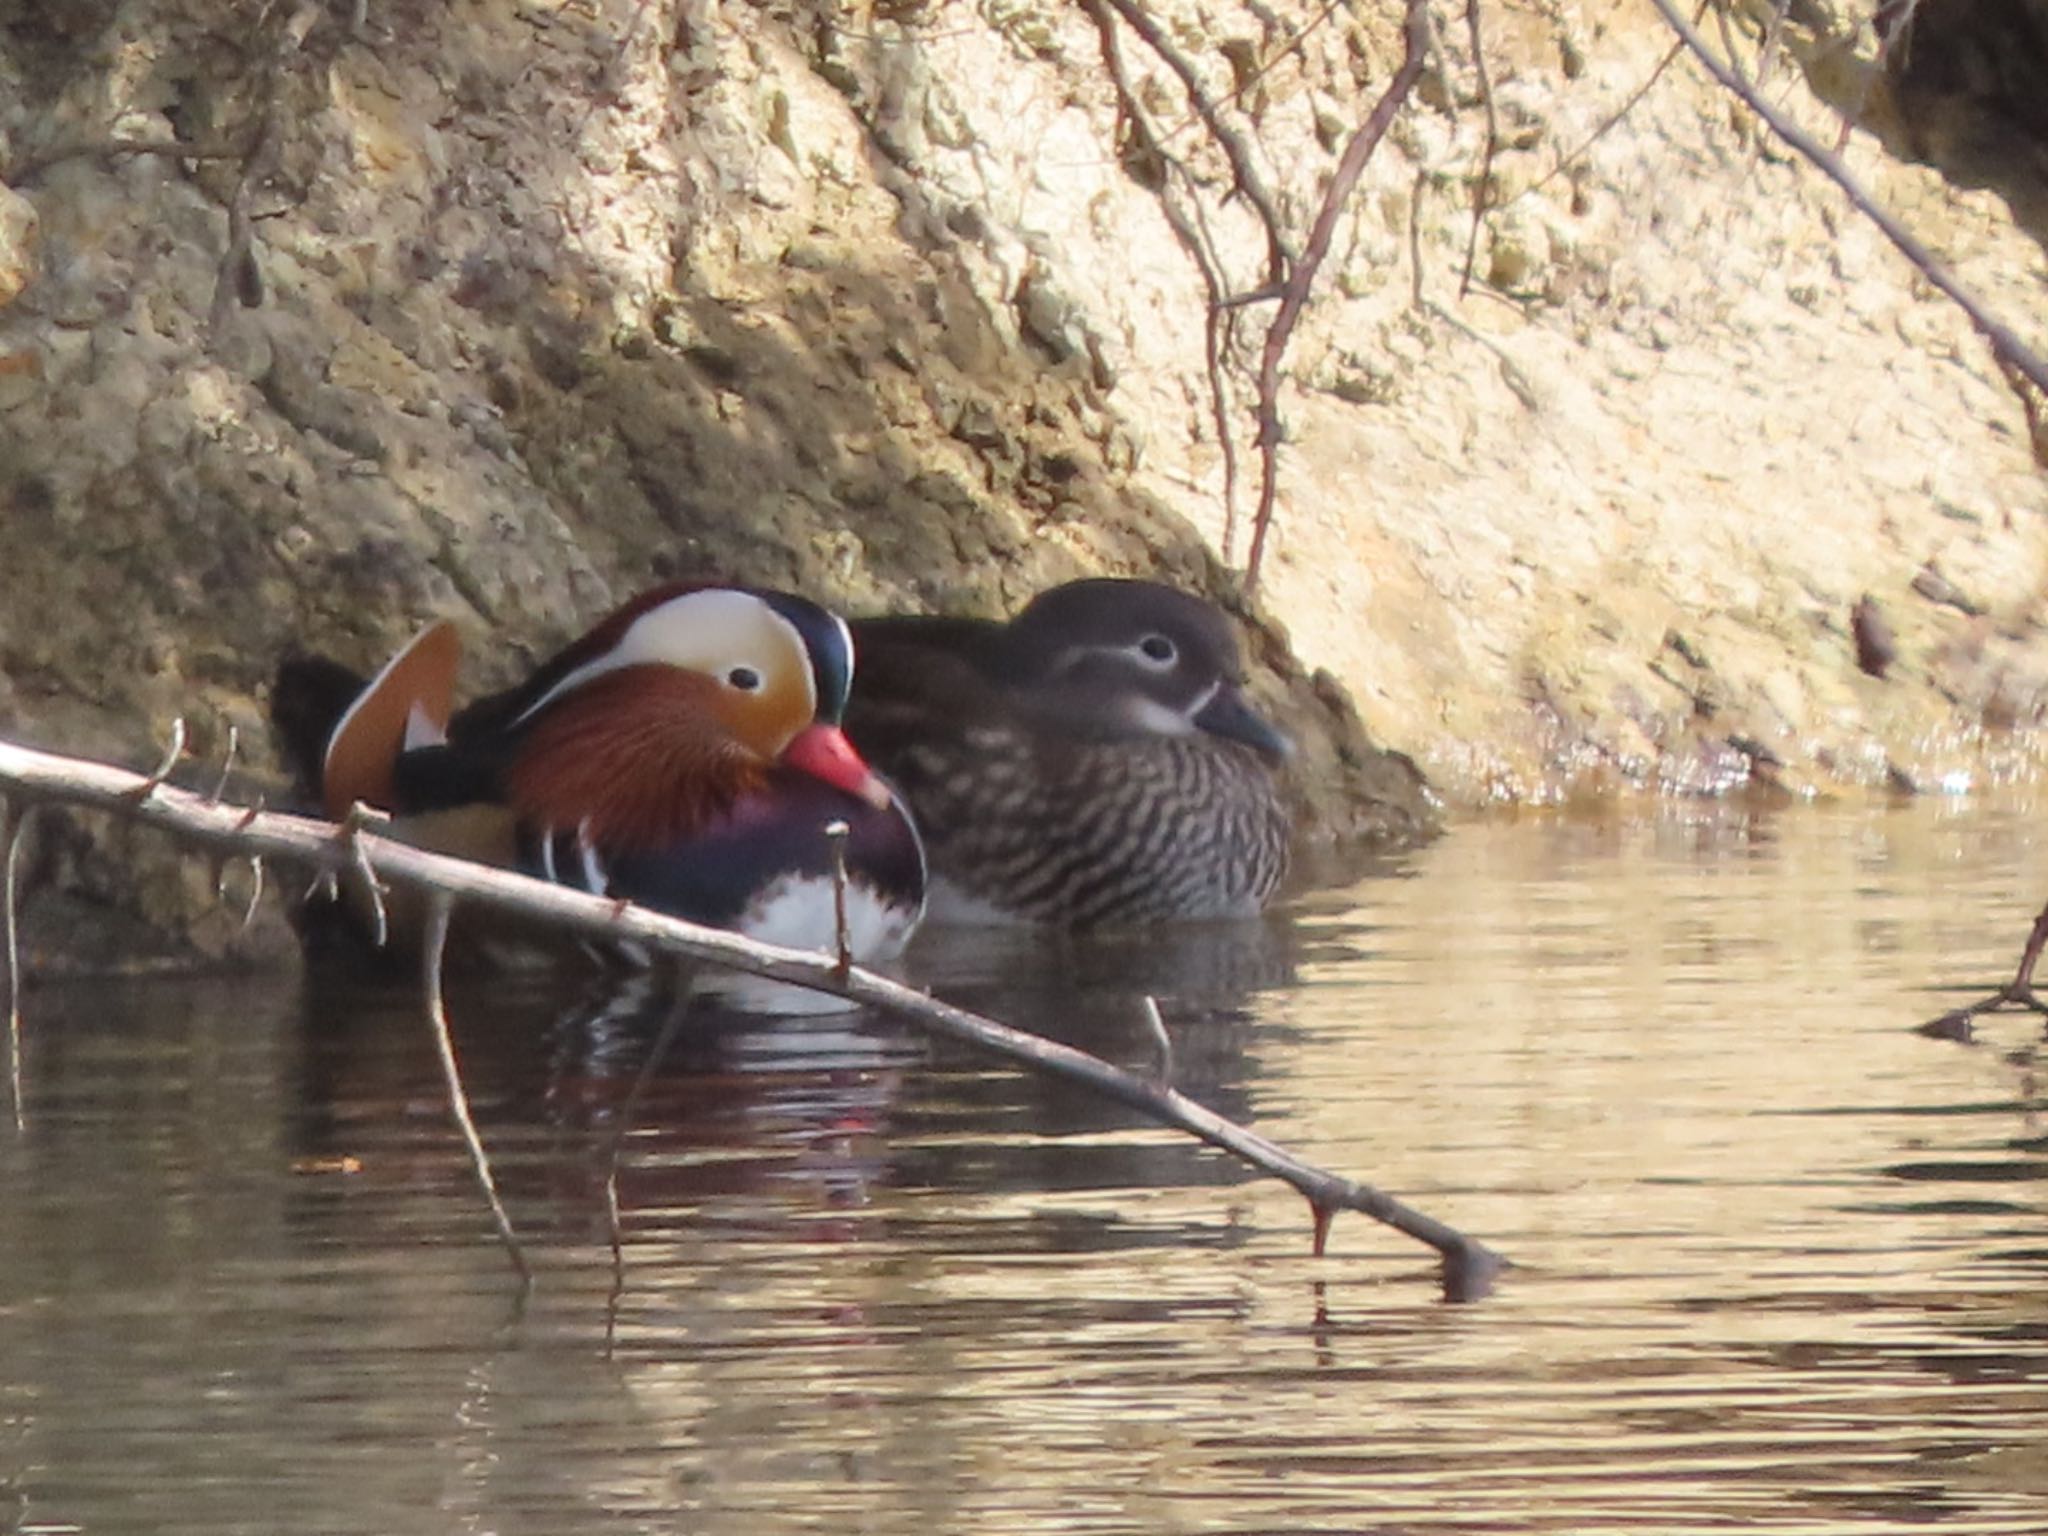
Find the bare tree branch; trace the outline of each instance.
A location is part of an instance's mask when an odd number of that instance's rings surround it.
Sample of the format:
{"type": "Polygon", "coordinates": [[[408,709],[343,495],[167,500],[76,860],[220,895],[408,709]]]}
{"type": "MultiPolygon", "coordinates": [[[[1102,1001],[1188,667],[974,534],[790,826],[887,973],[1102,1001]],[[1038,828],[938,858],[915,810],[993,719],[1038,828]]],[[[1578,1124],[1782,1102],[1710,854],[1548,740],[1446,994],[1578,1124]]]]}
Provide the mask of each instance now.
{"type": "Polygon", "coordinates": [[[215,286],[208,314],[209,345],[218,345],[235,307],[254,308],[261,305],[263,282],[255,248],[254,226],[249,210],[252,189],[262,176],[268,175],[278,150],[276,86],[264,103],[255,131],[228,200],[228,240],[217,268],[215,286]]]}
{"type": "Polygon", "coordinates": [[[426,1010],[451,1107],[502,1242],[524,1287],[531,1288],[533,1275],[499,1193],[489,1159],[474,1120],[455,1051],[443,992],[443,965],[454,900],[438,890],[430,896],[422,961],[426,1010]]]}
{"type": "Polygon", "coordinates": [[[1516,195],[1515,201],[1532,195],[1579,162],[1596,144],[1626,118],[1648,93],[1684,49],[1683,41],[1675,41],[1641,83],[1598,126],[1540,177],[1516,195]]]}
{"type": "Polygon", "coordinates": [[[0,831],[5,833],[4,878],[4,939],[7,985],[10,1100],[17,1134],[25,1128],[25,1111],[23,1102],[18,903],[19,857],[36,808],[32,804],[16,813],[10,800],[6,816],[0,816],[0,831]]]}
{"type": "Polygon", "coordinates": [[[1221,548],[1224,561],[1230,561],[1236,543],[1238,470],[1236,437],[1231,424],[1231,406],[1224,368],[1225,329],[1231,317],[1222,267],[1204,219],[1201,199],[1186,168],[1164,150],[1165,139],[1148,120],[1125,68],[1114,18],[1103,0],[1082,0],[1083,7],[1097,25],[1100,51],[1117,97],[1119,116],[1135,146],[1126,156],[1127,170],[1134,159],[1149,168],[1133,177],[1153,188],[1163,217],[1201,276],[1208,299],[1204,328],[1204,354],[1212,418],[1222,459],[1224,519],[1221,548]],[[1172,196],[1169,181],[1176,174],[1189,184],[1189,208],[1184,210],[1172,196]],[[1154,161],[1164,174],[1150,175],[1149,166],[1154,161]]]}
{"type": "Polygon", "coordinates": [[[612,1256],[612,1301],[623,1291],[624,1277],[623,1231],[618,1190],[619,1163],[624,1143],[631,1130],[638,1107],[659,1066],[691,1014],[695,999],[686,972],[679,969],[673,980],[674,993],[660,1029],[652,1043],[619,1110],[600,1159],[605,1170],[607,1230],[612,1256]]]}
{"type": "Polygon", "coordinates": [[[1263,343],[1258,380],[1258,444],[1262,460],[1262,482],[1246,566],[1246,592],[1255,591],[1277,495],[1278,453],[1281,433],[1278,415],[1279,367],[1320,265],[1327,254],[1336,224],[1368,160],[1412,92],[1424,66],[1429,40],[1427,0],[1407,0],[1404,59],[1366,119],[1348,143],[1328,187],[1302,254],[1288,273],[1280,297],[1280,307],[1263,343]]]}
{"type": "Polygon", "coordinates": [[[1482,1243],[1372,1187],[1311,1166],[1260,1134],[1230,1121],[1165,1085],[1146,1081],[1081,1051],[984,1018],[856,966],[841,977],[835,957],[764,944],[546,882],[432,853],[358,830],[351,839],[332,823],[304,817],[251,811],[168,785],[154,785],[126,769],[0,742],[0,791],[27,803],[52,801],[116,812],[201,846],[309,865],[328,872],[346,871],[359,856],[378,877],[429,892],[451,903],[460,900],[534,919],[564,933],[611,941],[632,940],[651,950],[715,963],[876,1007],[925,1031],[1080,1084],[1202,1140],[1291,1185],[1307,1199],[1320,1224],[1335,1209],[1355,1210],[1431,1247],[1441,1256],[1444,1293],[1451,1300],[1473,1299],[1487,1294],[1505,1261],[1482,1243]]]}
{"type": "Polygon", "coordinates": [[[1465,14],[1480,98],[1485,113],[1486,131],[1481,161],[1473,195],[1472,216],[1459,289],[1461,299],[1469,294],[1475,264],[1478,239],[1485,216],[1492,204],[1492,171],[1499,144],[1498,118],[1490,79],[1484,55],[1479,0],[1466,0],[1465,14]]]}
{"type": "Polygon", "coordinates": [[[2024,946],[2013,980],[1993,993],[1977,1002],[1941,1015],[1920,1025],[1920,1032],[1936,1037],[1966,1041],[1971,1040],[1974,1018],[1985,1013],[2013,1010],[2048,1014],[2048,1003],[2043,1002],[2034,987],[2034,972],[2048,939],[2048,907],[2044,907],[2036,917],[2024,946]]]}
{"type": "Polygon", "coordinates": [[[1788,18],[1791,0],[1773,0],[1773,13],[1766,28],[1758,56],[1756,78],[1760,84],[1768,80],[1776,54],[1782,39],[1784,25],[1788,18]]]}
{"type": "MultiPolygon", "coordinates": [[[[1295,30],[1269,55],[1248,69],[1234,74],[1232,86],[1224,99],[1236,103],[1261,82],[1290,55],[1299,55],[1306,61],[1305,42],[1340,9],[1348,9],[1353,0],[1325,0],[1321,7],[1295,30]]],[[[1190,115],[1161,134],[1161,143],[1171,141],[1202,120],[1190,115]]],[[[1272,25],[1278,18],[1261,17],[1272,25]]]]}
{"type": "Polygon", "coordinates": [[[848,879],[846,859],[846,847],[851,829],[847,822],[834,820],[823,829],[830,845],[834,911],[835,975],[842,980],[850,973],[853,963],[848,911],[848,879]]]}
{"type": "MultiPolygon", "coordinates": [[[[1265,282],[1252,292],[1226,295],[1212,255],[1165,195],[1161,173],[1160,201],[1175,232],[1197,262],[1210,296],[1205,339],[1212,398],[1225,465],[1227,514],[1222,546],[1227,559],[1235,544],[1236,443],[1229,429],[1222,371],[1223,327],[1230,310],[1274,299],[1279,306],[1263,341],[1254,402],[1262,481],[1243,573],[1246,597],[1255,594],[1277,498],[1281,432],[1278,403],[1280,366],[1344,208],[1366,164],[1419,79],[1430,42],[1431,17],[1425,0],[1408,0],[1404,24],[1405,51],[1402,63],[1363,124],[1346,144],[1299,257],[1290,253],[1279,207],[1261,179],[1245,138],[1223,119],[1221,104],[1209,93],[1194,65],[1135,0],[1082,0],[1101,33],[1103,57],[1117,91],[1120,117],[1144,138],[1144,149],[1168,166],[1161,139],[1144,120],[1122,64],[1109,12],[1124,20],[1181,81],[1197,120],[1207,128],[1232,168],[1235,190],[1253,207],[1267,241],[1265,282]]],[[[1497,131],[1492,119],[1492,92],[1480,58],[1481,94],[1489,112],[1489,132],[1474,220],[1484,216],[1497,131]]],[[[1262,72],[1300,45],[1299,35],[1259,68],[1262,72]]],[[[1476,51],[1479,38],[1476,0],[1467,0],[1476,51]]],[[[1334,6],[1317,13],[1310,29],[1331,15],[1334,6]]]]}
{"type": "Polygon", "coordinates": [[[1924,243],[1872,197],[1842,161],[1767,100],[1732,63],[1715,54],[1671,0],[1651,0],[1683,45],[1723,87],[1739,98],[1782,139],[1835,183],[1859,212],[1869,219],[1924,276],[1963,311],[1989,344],[1998,362],[2018,370],[2036,389],[2048,394],[2048,364],[1964,287],[1924,243]]]}
{"type": "Polygon", "coordinates": [[[1268,242],[1267,284],[1281,284],[1291,262],[1282,236],[1286,225],[1257,171],[1244,138],[1220,117],[1220,110],[1190,61],[1178,50],[1157,23],[1133,0],[1105,0],[1181,81],[1195,113],[1210,132],[1231,166],[1235,189],[1255,208],[1268,242]]]}

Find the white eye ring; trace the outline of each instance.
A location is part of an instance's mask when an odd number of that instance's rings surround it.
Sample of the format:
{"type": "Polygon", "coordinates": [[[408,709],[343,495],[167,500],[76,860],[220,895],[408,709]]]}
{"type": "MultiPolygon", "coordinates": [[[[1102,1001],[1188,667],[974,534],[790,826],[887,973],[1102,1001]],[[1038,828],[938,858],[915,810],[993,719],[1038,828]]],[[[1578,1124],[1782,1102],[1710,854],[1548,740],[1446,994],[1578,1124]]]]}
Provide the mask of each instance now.
{"type": "Polygon", "coordinates": [[[1178,651],[1172,640],[1166,636],[1154,633],[1144,637],[1132,648],[1143,665],[1153,670],[1164,670],[1174,665],[1178,659],[1178,651]]]}
{"type": "Polygon", "coordinates": [[[727,673],[726,680],[730,686],[740,691],[748,693],[758,692],[762,686],[762,676],[756,669],[745,666],[736,666],[727,673]]]}

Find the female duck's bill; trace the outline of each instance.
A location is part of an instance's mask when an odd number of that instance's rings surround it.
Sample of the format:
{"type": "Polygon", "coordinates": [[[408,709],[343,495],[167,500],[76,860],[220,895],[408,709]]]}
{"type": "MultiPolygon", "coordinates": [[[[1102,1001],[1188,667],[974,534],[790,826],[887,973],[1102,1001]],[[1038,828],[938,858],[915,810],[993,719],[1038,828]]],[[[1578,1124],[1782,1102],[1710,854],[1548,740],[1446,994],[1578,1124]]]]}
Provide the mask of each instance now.
{"type": "Polygon", "coordinates": [[[1203,600],[1148,581],[1086,580],[1044,592],[1009,624],[953,618],[884,618],[854,623],[863,666],[847,719],[854,742],[901,788],[918,818],[934,869],[934,919],[1086,927],[1251,916],[1272,896],[1285,871],[1292,825],[1273,772],[1289,751],[1287,740],[1245,700],[1237,641],[1223,612],[1203,600]]]}
{"type": "Polygon", "coordinates": [[[851,639],[842,620],[799,596],[757,589],[674,585],[634,599],[507,691],[453,710],[459,648],[449,625],[433,625],[351,696],[328,661],[289,661],[280,672],[272,713],[331,816],[361,800],[392,813],[397,836],[773,942],[830,951],[837,936],[832,825],[845,824],[846,916],[853,958],[866,964],[898,953],[923,914],[924,854],[904,806],[847,740],[840,725],[854,671],[851,639]]]}

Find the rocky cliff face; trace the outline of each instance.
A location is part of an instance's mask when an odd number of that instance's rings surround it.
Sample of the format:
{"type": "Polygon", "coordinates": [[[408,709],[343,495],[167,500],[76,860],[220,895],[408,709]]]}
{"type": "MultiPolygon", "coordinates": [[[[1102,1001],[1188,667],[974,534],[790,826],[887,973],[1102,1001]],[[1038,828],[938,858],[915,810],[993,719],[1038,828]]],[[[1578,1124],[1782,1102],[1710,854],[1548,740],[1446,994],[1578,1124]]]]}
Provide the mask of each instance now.
{"type": "MultiPolygon", "coordinates": [[[[1205,231],[1232,289],[1256,286],[1264,237],[1159,59],[1122,35],[1132,92],[1186,169],[1153,177],[1133,158],[1095,22],[1070,5],[787,7],[685,0],[0,0],[0,731],[143,763],[178,715],[215,759],[231,725],[263,771],[262,685],[293,641],[370,663],[431,613],[456,617],[488,683],[501,681],[639,584],[719,571],[803,588],[852,608],[1001,611],[1070,574],[1144,570],[1228,597],[1254,487],[1244,383],[1264,326],[1255,307],[1222,342],[1238,477],[1228,486],[1204,350],[1208,291],[1165,205],[1205,231]]],[[[2030,763],[2043,673],[2032,644],[2043,577],[2042,486],[2018,404],[1969,330],[1818,180],[1784,158],[1681,64],[1651,78],[1666,40],[1641,8],[1511,6],[1485,13],[1500,147],[1470,294],[1458,296],[1484,124],[1464,43],[1451,38],[1346,211],[1290,363],[1276,541],[1254,615],[1261,694],[1302,740],[1305,814],[1324,833],[1413,834],[1432,814],[1404,752],[1455,802],[1549,798],[1611,784],[1723,787],[1760,763],[1792,784],[1925,782],[2030,763]],[[1886,664],[1857,667],[1857,604],[1886,664]]],[[[1282,216],[1303,229],[1342,144],[1399,57],[1396,12],[1171,4],[1150,7],[1241,125],[1282,216]]],[[[2038,313],[2041,251],[1994,192],[1964,192],[1857,133],[1849,158],[2014,319],[2038,313]]],[[[116,900],[136,859],[145,918],[225,945],[207,874],[94,826],[49,844],[60,887],[116,900]]],[[[1870,42],[1814,16],[1779,45],[1773,93],[1828,126],[1805,81],[1910,127],[1913,101],[1863,64],[1870,42]]]]}

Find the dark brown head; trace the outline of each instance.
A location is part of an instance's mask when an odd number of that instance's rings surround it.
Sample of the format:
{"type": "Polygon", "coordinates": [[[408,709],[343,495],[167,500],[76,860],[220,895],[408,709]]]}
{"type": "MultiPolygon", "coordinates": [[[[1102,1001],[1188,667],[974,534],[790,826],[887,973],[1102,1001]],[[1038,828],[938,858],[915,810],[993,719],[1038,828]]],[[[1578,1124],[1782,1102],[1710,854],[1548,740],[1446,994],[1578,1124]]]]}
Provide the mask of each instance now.
{"type": "Polygon", "coordinates": [[[1028,696],[1045,718],[1065,721],[1076,734],[1105,737],[1207,733],[1239,741],[1276,760],[1291,751],[1286,738],[1252,709],[1242,694],[1243,667],[1236,639],[1226,615],[1205,600],[1150,581],[1102,578],[1071,582],[1038,595],[1002,635],[995,663],[1003,681],[1028,696]]]}

